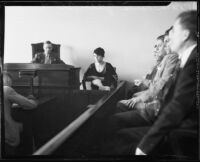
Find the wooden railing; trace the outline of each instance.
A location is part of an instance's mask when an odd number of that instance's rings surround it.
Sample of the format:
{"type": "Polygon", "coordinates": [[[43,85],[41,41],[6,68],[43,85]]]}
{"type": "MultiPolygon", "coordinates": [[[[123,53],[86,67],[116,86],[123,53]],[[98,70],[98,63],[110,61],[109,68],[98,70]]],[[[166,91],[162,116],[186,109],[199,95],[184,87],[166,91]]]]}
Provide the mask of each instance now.
{"type": "Polygon", "coordinates": [[[116,89],[102,97],[95,105],[88,105],[88,109],[84,112],[76,119],[72,122],[65,128],[61,131],[55,136],[45,144],[41,147],[35,152],[34,151],[33,155],[49,155],[53,152],[66,140],[82,125],[91,117],[95,114],[95,112],[99,109],[124,86],[125,82],[120,82],[116,89]]]}

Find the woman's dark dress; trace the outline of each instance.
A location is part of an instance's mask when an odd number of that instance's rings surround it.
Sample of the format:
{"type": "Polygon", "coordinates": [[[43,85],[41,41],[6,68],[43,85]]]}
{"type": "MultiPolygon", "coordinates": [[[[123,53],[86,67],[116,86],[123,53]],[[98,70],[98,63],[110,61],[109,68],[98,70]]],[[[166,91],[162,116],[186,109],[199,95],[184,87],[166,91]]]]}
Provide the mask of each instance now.
{"type": "MultiPolygon", "coordinates": [[[[85,80],[86,81],[91,81],[94,79],[89,79],[88,76],[91,76],[104,77],[104,81],[103,79],[102,83],[104,86],[108,86],[112,88],[115,88],[117,85],[117,81],[118,77],[115,70],[111,64],[107,62],[106,63],[105,67],[102,72],[98,72],[95,67],[95,64],[93,63],[91,64],[85,73],[83,79],[83,86],[85,86],[85,80]]],[[[91,83],[91,88],[94,89],[98,89],[98,86],[95,85],[91,83]]],[[[85,87],[83,88],[86,89],[85,87]]]]}

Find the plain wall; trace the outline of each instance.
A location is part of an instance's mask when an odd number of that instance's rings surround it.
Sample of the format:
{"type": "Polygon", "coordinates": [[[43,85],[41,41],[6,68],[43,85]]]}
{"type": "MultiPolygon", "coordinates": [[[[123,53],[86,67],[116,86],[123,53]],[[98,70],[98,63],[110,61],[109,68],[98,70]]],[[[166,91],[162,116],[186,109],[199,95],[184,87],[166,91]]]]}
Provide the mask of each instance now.
{"type": "Polygon", "coordinates": [[[61,58],[66,64],[70,64],[81,68],[81,77],[89,65],[89,64],[93,62],[93,50],[98,47],[103,47],[105,50],[105,61],[110,62],[113,66],[117,68],[119,79],[131,81],[142,78],[150,69],[155,62],[153,54],[153,47],[156,37],[164,33],[173,23],[177,15],[181,12],[188,9],[196,9],[197,5],[196,2],[172,2],[169,6],[159,7],[154,6],[150,7],[128,6],[7,6],[5,9],[5,30],[4,63],[27,63],[31,61],[32,55],[31,43],[37,43],[49,40],[57,44],[61,44],[61,58]]]}

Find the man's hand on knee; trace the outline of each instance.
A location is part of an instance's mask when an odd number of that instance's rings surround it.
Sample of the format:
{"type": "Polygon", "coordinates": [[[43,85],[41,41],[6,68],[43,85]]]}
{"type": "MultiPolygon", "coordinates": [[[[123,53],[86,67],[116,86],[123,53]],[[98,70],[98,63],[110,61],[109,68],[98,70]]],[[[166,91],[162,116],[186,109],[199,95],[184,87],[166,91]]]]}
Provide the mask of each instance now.
{"type": "Polygon", "coordinates": [[[136,98],[130,98],[132,99],[124,100],[119,101],[119,104],[122,104],[128,107],[130,108],[128,109],[133,109],[135,105],[139,100],[136,98]]]}
{"type": "Polygon", "coordinates": [[[143,102],[137,102],[135,105],[135,109],[140,110],[144,110],[145,108],[145,103],[143,102]]]}

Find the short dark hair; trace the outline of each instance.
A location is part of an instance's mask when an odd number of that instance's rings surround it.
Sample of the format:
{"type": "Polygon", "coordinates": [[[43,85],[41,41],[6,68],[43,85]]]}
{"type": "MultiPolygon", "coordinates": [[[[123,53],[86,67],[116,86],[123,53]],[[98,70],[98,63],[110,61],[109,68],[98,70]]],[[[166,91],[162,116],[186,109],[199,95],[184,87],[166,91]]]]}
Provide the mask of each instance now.
{"type": "Polygon", "coordinates": [[[189,30],[190,33],[189,38],[190,38],[195,41],[196,41],[198,36],[197,29],[197,11],[193,10],[188,10],[190,11],[186,11],[179,14],[177,18],[178,19],[180,20],[180,25],[181,23],[182,27],[188,30],[189,30]]]}
{"type": "Polygon", "coordinates": [[[164,42],[164,36],[166,35],[161,35],[157,37],[157,40],[162,40],[160,41],[164,42]]]}
{"type": "Polygon", "coordinates": [[[50,41],[45,41],[44,44],[52,44],[52,42],[50,41]]]}
{"type": "Polygon", "coordinates": [[[53,45],[52,42],[48,41],[45,41],[43,44],[43,49],[45,44],[47,45],[51,45],[51,49],[53,49],[53,45]]]}
{"type": "Polygon", "coordinates": [[[104,57],[105,52],[103,48],[99,47],[95,49],[94,52],[96,54],[100,56],[104,57]]]}

